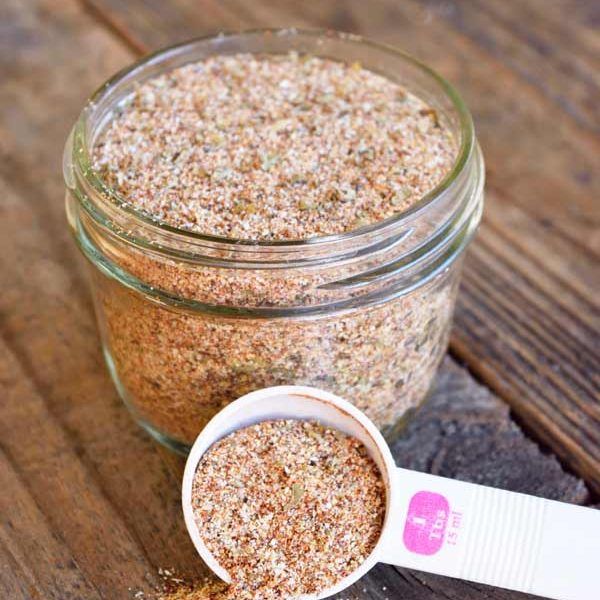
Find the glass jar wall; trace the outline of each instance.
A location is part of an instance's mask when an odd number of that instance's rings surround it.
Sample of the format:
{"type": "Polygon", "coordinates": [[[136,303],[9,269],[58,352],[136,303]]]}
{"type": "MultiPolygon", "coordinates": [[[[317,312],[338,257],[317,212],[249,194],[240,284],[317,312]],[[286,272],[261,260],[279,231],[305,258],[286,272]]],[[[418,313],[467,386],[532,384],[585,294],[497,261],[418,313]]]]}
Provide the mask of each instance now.
{"type": "Polygon", "coordinates": [[[75,126],[65,150],[68,218],[76,239],[90,265],[92,286],[105,355],[117,388],[136,419],[158,439],[183,452],[204,425],[221,407],[248,391],[269,385],[292,384],[314,385],[341,395],[363,409],[384,432],[393,432],[401,419],[424,399],[447,344],[463,252],[479,222],[483,198],[483,165],[467,110],[450,86],[428,69],[402,53],[351,36],[289,30],[252,32],[203,39],[159,52],[113,78],[92,97],[75,126]],[[167,70],[211,55],[244,52],[282,54],[291,50],[361,64],[402,84],[432,105],[460,144],[454,170],[429,194],[400,215],[342,234],[292,241],[257,242],[192,233],[159,224],[131,207],[101,180],[91,167],[90,152],[98,133],[138,83],[167,70]]]}

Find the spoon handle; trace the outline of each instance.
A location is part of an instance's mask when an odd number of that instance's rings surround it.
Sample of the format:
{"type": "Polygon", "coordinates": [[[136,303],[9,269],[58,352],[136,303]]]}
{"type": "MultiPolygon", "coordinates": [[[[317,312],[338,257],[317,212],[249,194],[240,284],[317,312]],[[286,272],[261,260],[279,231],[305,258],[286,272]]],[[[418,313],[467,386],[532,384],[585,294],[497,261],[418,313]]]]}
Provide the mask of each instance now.
{"type": "Polygon", "coordinates": [[[397,478],[394,505],[390,507],[391,522],[385,528],[386,539],[380,561],[388,563],[561,600],[589,600],[600,595],[600,511],[493,488],[397,468],[392,476],[397,478]]]}

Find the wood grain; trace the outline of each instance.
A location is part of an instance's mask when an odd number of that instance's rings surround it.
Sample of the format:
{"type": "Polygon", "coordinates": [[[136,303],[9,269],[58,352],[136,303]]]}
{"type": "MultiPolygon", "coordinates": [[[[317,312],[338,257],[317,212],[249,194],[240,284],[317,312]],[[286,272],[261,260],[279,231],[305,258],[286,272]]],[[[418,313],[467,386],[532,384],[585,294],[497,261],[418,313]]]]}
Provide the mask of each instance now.
{"type": "Polygon", "coordinates": [[[444,363],[433,393],[391,448],[400,466],[439,475],[576,503],[586,503],[588,490],[575,477],[566,477],[556,458],[543,453],[539,447],[526,439],[518,426],[511,420],[509,408],[487,389],[473,380],[466,371],[449,358],[444,363]],[[516,469],[518,464],[537,464],[536,469],[516,469]],[[508,454],[519,461],[503,460],[508,454]]]}
{"type": "MultiPolygon", "coordinates": [[[[84,577],[82,572],[74,561],[69,550],[54,532],[27,489],[26,484],[12,466],[5,455],[0,454],[0,485],[3,493],[0,497],[0,510],[3,517],[4,526],[0,532],[0,541],[15,563],[10,571],[16,568],[21,574],[23,592],[33,597],[43,597],[59,600],[69,600],[84,597],[94,600],[101,598],[98,592],[84,577]]],[[[13,598],[11,594],[3,598],[13,598]]]]}
{"type": "Polygon", "coordinates": [[[13,488],[2,513],[6,520],[3,524],[10,536],[3,536],[12,554],[33,571],[40,569],[36,581],[50,598],[60,598],[61,588],[67,597],[75,598],[78,593],[91,598],[108,597],[131,577],[142,581],[149,569],[149,565],[140,546],[105,496],[104,491],[70,446],[63,430],[47,410],[43,401],[30,384],[8,348],[3,343],[0,378],[3,384],[3,416],[0,427],[3,448],[31,494],[30,500],[14,481],[10,482],[8,469],[3,469],[3,477],[13,488]],[[54,544],[48,529],[59,532],[71,555],[54,544]],[[32,501],[43,511],[45,520],[31,508],[32,501]],[[60,587],[50,589],[55,582],[60,587]],[[99,593],[91,593],[94,586],[99,593]],[[57,582],[56,573],[62,577],[57,582]]]}
{"type": "Polygon", "coordinates": [[[565,7],[557,8],[560,3],[540,0],[516,3],[455,0],[441,4],[432,0],[422,0],[424,7],[441,18],[450,22],[455,28],[478,44],[499,61],[507,65],[526,81],[537,88],[548,98],[557,104],[560,110],[568,114],[585,129],[596,132],[600,131],[600,111],[597,101],[600,90],[600,79],[598,75],[598,52],[600,47],[591,47],[593,40],[580,36],[585,24],[581,22],[570,28],[571,18],[556,20],[565,14],[565,7]]]}
{"type": "MultiPolygon", "coordinates": [[[[434,66],[457,83],[472,109],[488,166],[488,202],[481,231],[466,264],[466,276],[461,295],[451,350],[501,396],[537,437],[600,493],[600,384],[597,371],[600,282],[598,261],[600,213],[597,202],[600,146],[586,125],[596,104],[590,101],[596,90],[589,57],[584,53],[581,69],[566,67],[558,49],[549,57],[530,47],[532,40],[511,30],[508,11],[495,2],[466,7],[459,3],[378,0],[368,3],[352,1],[317,3],[254,1],[251,6],[231,0],[205,3],[201,12],[186,0],[171,0],[171,18],[162,19],[165,8],[142,2],[129,3],[126,10],[118,0],[84,0],[106,22],[117,23],[134,47],[150,49],[212,30],[250,26],[319,26],[345,29],[405,47],[434,66]],[[581,113],[572,116],[556,98],[561,82],[570,102],[580,105],[581,113]],[[582,79],[580,88],[569,84],[570,78],[582,79]],[[489,15],[501,11],[504,21],[489,15]]],[[[533,1],[515,12],[514,21],[541,10],[542,3],[533,1]]],[[[557,35],[551,27],[549,33],[530,33],[558,43],[557,35]]]]}
{"type": "Polygon", "coordinates": [[[42,598],[40,590],[32,580],[28,573],[23,572],[21,567],[15,558],[0,539],[0,592],[3,598],[9,598],[12,600],[30,600],[42,598]]]}
{"type": "MultiPolygon", "coordinates": [[[[66,226],[62,204],[61,153],[68,129],[87,94],[113,72],[132,59],[135,35],[125,41],[119,30],[128,31],[118,13],[111,13],[112,23],[71,0],[33,0],[28,3],[6,0],[0,8],[0,20],[9,36],[0,36],[0,48],[8,58],[0,60],[0,259],[3,287],[0,301],[0,511],[0,596],[12,599],[63,598],[120,600],[154,588],[159,567],[170,567],[189,577],[204,573],[185,532],[179,504],[181,461],[156,446],[131,420],[116,394],[103,366],[85,276],[66,226]]],[[[437,389],[393,449],[399,463],[413,468],[578,503],[589,502],[585,483],[563,471],[556,458],[541,451],[512,421],[507,406],[473,379],[467,370],[448,358],[440,373],[437,389]]],[[[557,247],[545,244],[543,223],[516,203],[510,211],[491,212],[489,230],[503,230],[493,238],[495,246],[480,255],[484,269],[489,261],[503,284],[519,251],[528,256],[526,279],[534,284],[514,289],[547,318],[557,319],[570,329],[551,346],[563,360],[570,359],[566,389],[588,390],[589,385],[569,357],[590,343],[589,295],[583,279],[589,271],[585,262],[573,267],[582,250],[563,235],[557,247]],[[551,257],[542,269],[534,258],[544,251],[551,257]],[[533,241],[523,240],[522,232],[536,231],[533,241]],[[516,237],[524,247],[506,251],[516,237]],[[571,267],[579,281],[569,285],[571,267]],[[509,213],[510,232],[502,229],[509,213]],[[497,267],[495,253],[503,260],[497,267]]],[[[421,600],[436,598],[514,600],[525,596],[420,573],[380,566],[352,590],[354,598],[397,598],[421,600]]],[[[190,1],[181,13],[164,10],[163,3],[145,4],[148,12],[132,17],[158,25],[183,26],[198,5],[190,1]]],[[[231,4],[207,2],[202,14],[213,23],[221,19],[246,24],[250,18],[231,4]]],[[[526,365],[546,359],[544,352],[530,356],[526,365]]],[[[485,329],[477,325],[475,340],[485,340],[485,329]]],[[[537,329],[531,333],[531,348],[538,348],[537,329]]],[[[503,319],[504,304],[494,318],[503,319]]]]}

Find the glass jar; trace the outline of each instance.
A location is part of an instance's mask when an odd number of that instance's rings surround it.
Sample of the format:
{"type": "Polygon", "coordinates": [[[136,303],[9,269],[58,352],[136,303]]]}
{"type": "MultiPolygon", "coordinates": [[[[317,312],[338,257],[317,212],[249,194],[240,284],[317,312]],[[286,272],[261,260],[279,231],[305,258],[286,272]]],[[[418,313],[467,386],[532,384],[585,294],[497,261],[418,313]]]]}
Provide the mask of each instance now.
{"type": "Polygon", "coordinates": [[[424,399],[447,345],[463,252],[473,235],[481,217],[484,176],[483,164],[469,113],[455,91],[433,71],[399,51],[352,36],[337,33],[263,30],[201,39],[160,51],[114,76],[91,97],[70,134],[64,157],[67,215],[78,245],[89,260],[92,288],[105,356],[118,391],[138,422],[160,441],[183,453],[207,421],[225,404],[253,389],[280,384],[304,384],[325,388],[355,403],[390,437],[407,413],[424,399]],[[123,201],[91,168],[90,153],[98,134],[139,83],[162,72],[217,54],[250,53],[281,54],[291,50],[363,65],[405,86],[436,109],[440,120],[456,137],[460,148],[453,169],[438,186],[409,209],[389,219],[344,233],[294,241],[257,241],[226,238],[178,230],[152,220],[123,201]]]}

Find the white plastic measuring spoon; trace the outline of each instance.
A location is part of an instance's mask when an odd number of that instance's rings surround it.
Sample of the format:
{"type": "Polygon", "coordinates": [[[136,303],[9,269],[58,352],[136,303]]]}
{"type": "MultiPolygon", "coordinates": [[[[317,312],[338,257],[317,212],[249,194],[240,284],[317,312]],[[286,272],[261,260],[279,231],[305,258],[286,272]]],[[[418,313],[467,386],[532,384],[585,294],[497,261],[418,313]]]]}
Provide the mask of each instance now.
{"type": "Polygon", "coordinates": [[[183,480],[182,501],[186,525],[190,536],[200,556],[216,575],[228,583],[230,578],[206,547],[194,519],[192,507],[192,483],[199,460],[212,444],[233,431],[264,420],[281,419],[315,420],[355,437],[363,443],[378,466],[386,483],[387,497],[386,517],[380,538],[372,553],[356,571],[319,595],[302,598],[325,598],[343,590],[357,581],[378,562],[382,562],[539,595],[560,600],[592,600],[600,596],[598,569],[600,565],[600,511],[398,468],[384,439],[371,421],[359,410],[345,400],[319,389],[301,386],[280,386],[255,391],[231,403],[213,418],[199,435],[188,457],[183,480]]]}

